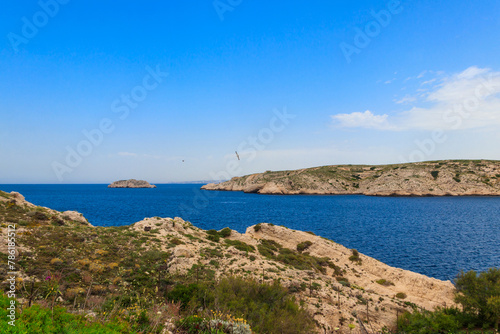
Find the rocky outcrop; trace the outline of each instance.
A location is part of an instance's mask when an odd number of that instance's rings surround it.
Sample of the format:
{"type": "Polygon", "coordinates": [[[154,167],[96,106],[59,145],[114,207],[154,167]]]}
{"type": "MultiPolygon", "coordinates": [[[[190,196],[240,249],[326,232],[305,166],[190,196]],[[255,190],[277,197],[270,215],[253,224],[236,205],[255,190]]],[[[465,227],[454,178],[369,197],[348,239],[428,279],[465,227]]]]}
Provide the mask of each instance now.
{"type": "Polygon", "coordinates": [[[156,186],[151,184],[146,181],[142,180],[128,179],[130,180],[122,180],[113,182],[112,184],[108,185],[108,188],[156,188],[156,186]]]}
{"type": "Polygon", "coordinates": [[[364,165],[344,165],[326,166],[290,171],[271,171],[239,177],[218,184],[212,183],[203,186],[202,189],[209,190],[241,191],[249,193],[270,194],[327,194],[336,195],[359,194],[374,196],[500,196],[500,161],[482,160],[447,160],[401,164],[368,166],[364,165]]]}
{"type": "Polygon", "coordinates": [[[21,207],[27,210],[26,217],[35,217],[42,220],[52,220],[58,222],[58,225],[63,225],[66,223],[74,223],[87,226],[92,226],[82,214],[76,211],[67,211],[61,212],[45,207],[38,206],[26,201],[24,196],[17,192],[12,191],[11,193],[7,193],[0,191],[0,203],[3,202],[21,207]]]}
{"type": "MultiPolygon", "coordinates": [[[[234,231],[226,238],[214,243],[207,240],[207,232],[177,217],[175,219],[155,217],[145,219],[130,226],[136,231],[142,233],[149,227],[156,230],[154,235],[160,240],[165,239],[170,240],[170,244],[164,243],[163,248],[173,253],[167,264],[172,272],[187,273],[196,265],[210,266],[211,252],[215,252],[218,265],[214,268],[216,278],[228,275],[242,275],[261,281],[264,272],[265,281],[270,283],[277,280],[294,291],[322,328],[332,329],[338,327],[348,331],[347,324],[342,319],[350,319],[354,313],[363,321],[369,320],[370,325],[374,330],[393,325],[397,314],[411,309],[411,304],[431,311],[437,307],[454,305],[454,285],[449,281],[444,281],[409,271],[389,266],[373,258],[360,254],[358,260],[352,260],[353,251],[335,242],[307,232],[299,231],[264,223],[248,227],[244,234],[234,231]],[[313,268],[297,269],[298,261],[315,261],[312,259],[321,259],[330,263],[324,267],[324,272],[313,268]],[[262,249],[262,245],[270,245],[277,247],[281,247],[291,253],[294,259],[284,259],[287,255],[271,256],[262,249]],[[245,250],[235,248],[236,243],[253,247],[245,250]],[[297,251],[300,244],[309,246],[302,252],[297,251]],[[301,254],[308,256],[300,260],[295,258],[301,254]]],[[[281,251],[274,249],[275,255],[281,251]]]]}

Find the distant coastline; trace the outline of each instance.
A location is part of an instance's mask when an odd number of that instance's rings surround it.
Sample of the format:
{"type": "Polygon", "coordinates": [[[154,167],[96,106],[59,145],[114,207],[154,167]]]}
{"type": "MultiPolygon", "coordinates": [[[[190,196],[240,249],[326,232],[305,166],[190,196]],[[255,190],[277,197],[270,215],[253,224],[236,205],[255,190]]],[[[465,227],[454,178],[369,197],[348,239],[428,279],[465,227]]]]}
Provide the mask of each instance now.
{"type": "Polygon", "coordinates": [[[500,161],[486,160],[445,160],[438,161],[385,165],[338,165],[317,167],[290,171],[268,171],[261,173],[232,178],[231,180],[219,183],[209,183],[200,188],[206,190],[241,191],[248,193],[288,195],[304,194],[319,195],[357,195],[380,196],[414,196],[419,197],[430,196],[500,196],[500,161]]]}

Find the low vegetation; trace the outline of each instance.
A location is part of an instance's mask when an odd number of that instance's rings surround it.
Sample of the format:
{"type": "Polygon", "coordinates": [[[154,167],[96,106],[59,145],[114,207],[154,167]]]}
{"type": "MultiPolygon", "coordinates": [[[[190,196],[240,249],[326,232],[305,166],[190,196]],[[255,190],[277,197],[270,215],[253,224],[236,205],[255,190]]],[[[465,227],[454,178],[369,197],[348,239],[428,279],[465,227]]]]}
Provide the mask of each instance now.
{"type": "MultiPolygon", "coordinates": [[[[259,252],[264,256],[268,258],[290,266],[300,270],[312,270],[323,273],[326,273],[326,267],[335,268],[336,266],[327,258],[321,258],[309,255],[311,254],[296,251],[283,247],[278,243],[271,240],[262,239],[258,247],[259,252]]],[[[297,247],[298,249],[302,248],[301,243],[297,247]]],[[[311,246],[312,243],[308,242],[311,246]]],[[[308,245],[306,241],[305,245],[308,245]]]]}
{"type": "MultiPolygon", "coordinates": [[[[179,327],[185,329],[190,333],[202,333],[193,331],[193,323],[197,324],[202,328],[209,329],[210,323],[214,319],[212,310],[218,310],[217,320],[237,322],[240,327],[248,322],[255,333],[310,333],[314,325],[312,318],[307,312],[298,305],[287,289],[283,287],[277,282],[270,284],[264,284],[236,277],[223,278],[219,283],[209,282],[188,285],[180,284],[176,285],[168,295],[170,299],[181,303],[187,314],[196,314],[201,309],[206,310],[196,317],[190,316],[182,318],[178,321],[179,327]]],[[[221,323],[221,327],[226,326],[221,323]]]]}
{"type": "Polygon", "coordinates": [[[298,244],[297,245],[297,251],[302,252],[308,248],[312,245],[312,242],[310,241],[304,241],[306,242],[302,242],[298,244]]]}
{"type": "Polygon", "coordinates": [[[353,249],[351,250],[352,254],[349,258],[349,260],[359,265],[363,262],[362,261],[360,257],[359,252],[355,249],[353,249]]]}
{"type": "MultiPolygon", "coordinates": [[[[176,333],[280,333],[283,327],[287,333],[310,333],[315,326],[310,314],[303,309],[290,291],[274,280],[263,282],[231,275],[216,279],[215,270],[229,253],[223,250],[230,247],[251,254],[256,252],[256,248],[241,241],[228,239],[232,232],[228,227],[219,231],[195,232],[190,223],[177,223],[181,231],[177,236],[159,234],[160,222],[149,228],[139,231],[132,226],[112,227],[94,227],[74,221],[48,209],[19,205],[7,194],[0,191],[0,196],[8,201],[0,201],[0,223],[4,231],[9,223],[17,226],[18,247],[27,247],[16,263],[21,274],[15,282],[18,300],[17,325],[14,329],[4,321],[0,322],[0,333],[161,333],[170,321],[171,326],[179,325],[176,333]],[[170,250],[176,246],[183,247],[189,242],[201,244],[200,253],[206,264],[196,264],[184,274],[169,269],[169,261],[174,257],[170,250]]],[[[7,276],[7,254],[1,253],[0,280],[5,282],[7,276]]],[[[9,298],[0,293],[0,315],[5,319],[9,298]]]]}
{"type": "Polygon", "coordinates": [[[467,333],[477,330],[483,332],[486,330],[495,328],[497,331],[500,326],[500,268],[491,268],[487,272],[477,273],[473,271],[459,274],[455,281],[456,289],[456,301],[460,306],[460,308],[440,308],[433,312],[416,310],[411,313],[405,313],[402,317],[398,319],[398,328],[407,333],[455,333],[460,332],[467,333]]]}
{"type": "MultiPolygon", "coordinates": [[[[18,300],[17,325],[15,329],[0,322],[0,333],[162,333],[163,329],[177,327],[177,334],[228,333],[312,333],[318,328],[312,316],[329,302],[337,302],[336,298],[354,298],[357,305],[373,305],[368,289],[356,285],[356,279],[343,277],[350,269],[358,275],[361,271],[350,264],[343,269],[334,264],[335,259],[316,257],[307,252],[314,248],[312,241],[304,241],[287,248],[274,240],[262,239],[255,246],[231,238],[233,233],[230,229],[203,231],[186,222],[174,221],[169,224],[179,230],[179,234],[168,234],[160,219],[152,221],[150,229],[129,227],[93,227],[70,219],[45,208],[17,205],[7,194],[0,192],[0,216],[0,224],[4,230],[10,224],[17,225],[17,240],[22,250],[17,262],[20,274],[15,282],[18,300]],[[197,244],[199,259],[180,273],[168,266],[175,260],[186,260],[189,244],[197,244]],[[300,271],[290,273],[291,267],[304,272],[300,280],[284,287],[279,281],[300,271]],[[219,275],[225,263],[232,263],[237,256],[242,260],[235,271],[219,275]],[[334,292],[333,301],[323,300],[319,291],[328,285],[334,292]],[[307,296],[315,300],[315,312],[305,311],[303,301],[307,296]],[[248,270],[249,263],[268,266],[256,275],[248,270]],[[331,281],[320,281],[314,278],[314,273],[327,273],[331,281]]],[[[400,328],[409,333],[427,333],[418,328],[440,328],[444,326],[461,329],[491,328],[498,325],[500,270],[493,269],[486,273],[462,273],[457,280],[457,301],[464,309],[440,309],[433,313],[419,310],[409,297],[391,294],[388,298],[403,308],[415,310],[402,315],[398,320],[400,328]]],[[[0,252],[0,280],[5,282],[7,276],[7,254],[0,252]]],[[[4,295],[0,295],[0,316],[5,319],[9,299],[4,295]]],[[[354,263],[361,263],[361,255],[353,248],[350,258],[354,263]]],[[[385,279],[379,279],[376,283],[389,287],[393,284],[385,279]]],[[[342,317],[344,326],[356,320],[342,317]]]]}
{"type": "Polygon", "coordinates": [[[0,294],[0,325],[0,332],[5,334],[12,333],[25,333],[29,334],[46,333],[98,334],[131,333],[135,333],[142,330],[140,322],[130,323],[130,315],[122,316],[116,316],[112,318],[108,318],[103,321],[95,319],[91,320],[84,316],[70,313],[63,307],[56,306],[51,308],[43,307],[39,304],[35,304],[22,310],[22,313],[16,312],[15,326],[9,325],[7,316],[9,311],[7,309],[10,305],[10,299],[4,294],[0,294]]]}
{"type": "Polygon", "coordinates": [[[377,283],[384,286],[390,286],[395,284],[393,283],[392,282],[385,279],[380,279],[375,282],[377,283]]]}

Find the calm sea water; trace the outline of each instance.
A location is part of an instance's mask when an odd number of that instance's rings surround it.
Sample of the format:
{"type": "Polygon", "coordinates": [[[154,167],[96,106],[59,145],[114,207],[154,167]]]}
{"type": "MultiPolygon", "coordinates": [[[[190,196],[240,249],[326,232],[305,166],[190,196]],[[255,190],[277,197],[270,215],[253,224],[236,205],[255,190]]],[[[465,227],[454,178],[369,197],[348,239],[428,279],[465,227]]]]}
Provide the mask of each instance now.
{"type": "Polygon", "coordinates": [[[490,267],[500,267],[500,197],[432,197],[422,198],[347,196],[311,196],[305,195],[287,196],[246,194],[239,192],[215,192],[199,190],[200,185],[185,185],[163,184],[154,189],[111,189],[104,185],[0,185],[0,190],[21,192],[29,202],[61,211],[74,210],[81,212],[93,225],[108,226],[129,224],[151,216],[170,217],[179,216],[204,229],[220,229],[227,226],[243,233],[249,225],[265,222],[300,230],[310,231],[371,256],[392,266],[410,270],[441,279],[453,279],[460,270],[483,271],[490,267]]]}

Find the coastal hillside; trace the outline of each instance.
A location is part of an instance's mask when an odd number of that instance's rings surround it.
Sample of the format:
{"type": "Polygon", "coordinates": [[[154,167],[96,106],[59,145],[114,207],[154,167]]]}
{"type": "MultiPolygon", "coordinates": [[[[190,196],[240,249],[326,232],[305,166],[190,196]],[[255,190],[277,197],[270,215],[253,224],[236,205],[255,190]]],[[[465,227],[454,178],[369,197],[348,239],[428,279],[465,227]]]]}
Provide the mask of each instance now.
{"type": "MultiPolygon", "coordinates": [[[[53,308],[55,304],[63,306],[73,313],[83,315],[98,322],[120,319],[141,327],[130,332],[183,333],[182,326],[188,319],[195,320],[209,313],[212,320],[225,311],[241,318],[230,321],[248,322],[255,333],[264,332],[272,333],[351,332],[349,326],[374,332],[387,328],[394,328],[398,313],[420,309],[432,310],[437,307],[454,305],[454,287],[452,283],[389,266],[379,261],[309,232],[298,231],[265,223],[251,226],[242,234],[228,228],[218,231],[201,229],[180,218],[148,218],[128,226],[112,227],[94,227],[80,214],[72,211],[60,212],[31,204],[20,194],[0,192],[0,222],[3,235],[7,235],[9,226],[16,226],[16,287],[18,302],[26,307],[36,301],[53,308]],[[265,300],[264,307],[287,300],[297,306],[287,306],[272,312],[251,313],[250,308],[260,299],[265,300]],[[259,293],[250,294],[255,301],[240,303],[245,292],[244,287],[257,285],[259,293]],[[267,329],[262,321],[265,317],[275,330],[267,329]],[[231,288],[235,295],[231,300],[224,297],[231,288]]],[[[0,244],[1,259],[0,278],[5,292],[10,286],[7,267],[8,255],[7,242],[0,244]]]]}
{"type": "Polygon", "coordinates": [[[500,196],[500,161],[482,160],[444,160],[390,165],[340,165],[326,166],[288,171],[271,171],[239,177],[235,177],[228,181],[217,184],[211,183],[203,186],[202,189],[209,190],[241,191],[249,193],[270,194],[359,194],[377,196],[500,196]]]}

